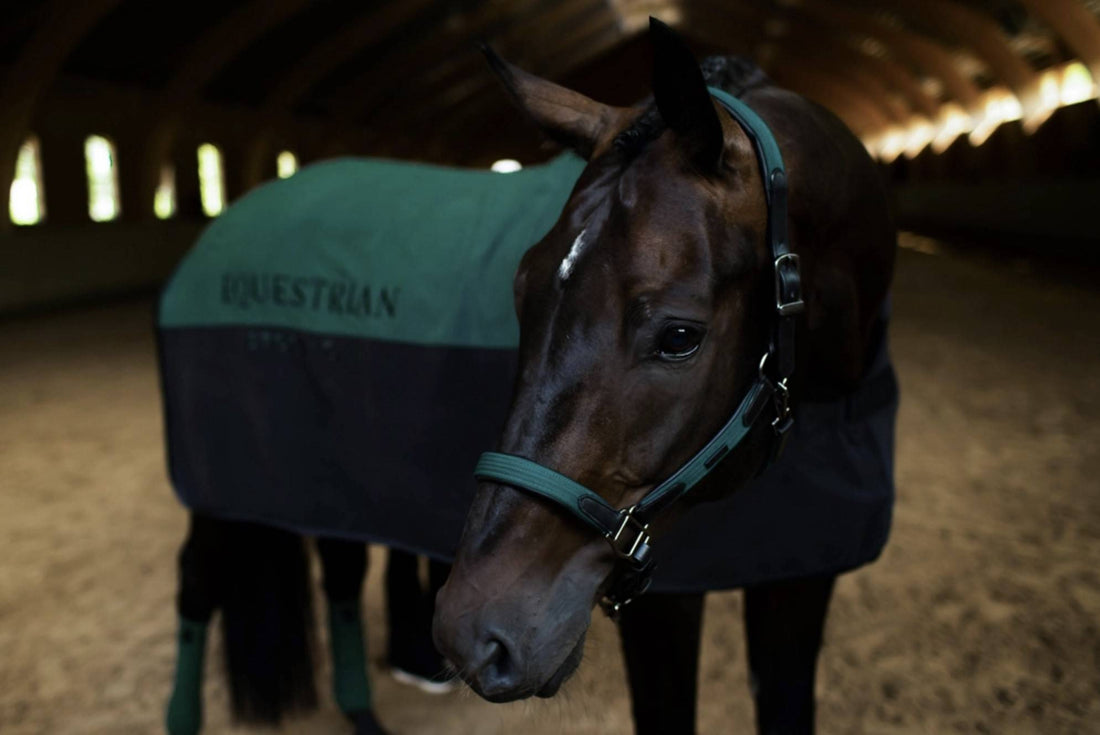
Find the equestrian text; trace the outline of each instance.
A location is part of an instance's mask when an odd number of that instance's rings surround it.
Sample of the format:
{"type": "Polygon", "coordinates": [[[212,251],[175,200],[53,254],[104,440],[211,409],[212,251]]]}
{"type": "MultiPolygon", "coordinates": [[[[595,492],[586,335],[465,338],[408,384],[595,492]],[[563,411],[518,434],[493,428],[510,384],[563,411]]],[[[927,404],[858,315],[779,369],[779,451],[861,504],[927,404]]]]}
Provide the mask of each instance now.
{"type": "Polygon", "coordinates": [[[367,317],[395,317],[400,288],[391,286],[374,289],[371,285],[361,285],[352,280],[333,281],[322,277],[305,277],[282,274],[236,273],[223,273],[221,293],[221,303],[242,309],[269,304],[278,307],[308,310],[367,317]]]}

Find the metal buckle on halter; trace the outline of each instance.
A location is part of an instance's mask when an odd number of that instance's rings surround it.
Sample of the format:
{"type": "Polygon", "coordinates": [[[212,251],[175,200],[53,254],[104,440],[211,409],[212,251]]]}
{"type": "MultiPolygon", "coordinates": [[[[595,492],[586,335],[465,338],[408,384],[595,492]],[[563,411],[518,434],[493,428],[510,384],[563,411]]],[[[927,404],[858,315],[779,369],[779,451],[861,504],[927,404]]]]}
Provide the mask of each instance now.
{"type": "Polygon", "coordinates": [[[793,418],[789,403],[789,390],[786,384],[786,379],[773,383],[776,390],[774,396],[774,400],[776,417],[771,424],[777,436],[784,437],[793,425],[793,418]]]}
{"type": "Polygon", "coordinates": [[[618,620],[622,609],[647,591],[652,581],[652,569],[644,569],[637,571],[625,571],[625,577],[621,576],[613,583],[612,588],[602,597],[598,603],[608,617],[613,620],[618,620]]]}
{"type": "Polygon", "coordinates": [[[794,253],[784,253],[776,258],[774,262],[775,293],[777,314],[782,317],[791,316],[801,313],[804,309],[804,303],[801,297],[800,270],[800,263],[799,256],[794,253]],[[789,270],[784,274],[783,267],[788,266],[789,270]],[[789,279],[785,280],[785,274],[789,279]]]}
{"type": "Polygon", "coordinates": [[[766,351],[759,364],[759,375],[761,379],[767,382],[773,391],[773,404],[775,411],[775,418],[771,423],[773,429],[780,442],[784,443],[794,422],[793,415],[790,406],[790,393],[786,378],[776,381],[767,374],[765,368],[771,353],[766,351]]]}
{"type": "Polygon", "coordinates": [[[648,559],[650,549],[649,544],[650,538],[647,532],[649,524],[643,523],[633,515],[637,506],[632,506],[619,512],[621,521],[614,533],[609,533],[605,535],[616,554],[636,567],[643,567],[648,559]],[[633,527],[628,530],[628,525],[633,527]],[[633,537],[627,536],[628,532],[633,537]]]}

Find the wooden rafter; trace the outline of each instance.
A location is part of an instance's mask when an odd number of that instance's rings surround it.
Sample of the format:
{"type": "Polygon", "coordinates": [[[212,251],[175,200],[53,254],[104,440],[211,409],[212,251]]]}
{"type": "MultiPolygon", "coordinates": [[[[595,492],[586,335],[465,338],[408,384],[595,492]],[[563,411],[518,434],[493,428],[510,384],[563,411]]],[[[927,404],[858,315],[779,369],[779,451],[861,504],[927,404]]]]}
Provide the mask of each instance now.
{"type": "MultiPolygon", "coordinates": [[[[752,51],[759,52],[770,46],[769,58],[759,58],[758,62],[768,73],[777,65],[789,67],[799,64],[815,67],[818,77],[825,75],[831,78],[830,87],[848,89],[843,95],[830,95],[829,100],[846,99],[846,110],[852,110],[851,100],[859,100],[856,110],[874,109],[873,119],[899,123],[907,121],[912,112],[908,104],[895,101],[888,85],[874,74],[871,65],[863,63],[863,59],[825,34],[807,32],[801,27],[792,28],[784,19],[783,33],[768,34],[761,32],[769,19],[759,15],[749,18],[730,18],[722,14],[707,12],[685,18],[684,32],[714,43],[742,34],[757,35],[752,51]]],[[[868,117],[867,112],[860,112],[862,118],[868,117]]]]}
{"type": "MultiPolygon", "coordinates": [[[[386,116],[385,130],[430,131],[434,135],[449,136],[453,130],[460,130],[492,108],[505,102],[503,93],[498,93],[496,80],[482,60],[476,58],[480,71],[471,79],[443,93],[427,95],[435,102],[432,115],[426,118],[418,106],[410,104],[403,113],[386,116]]],[[[572,23],[572,16],[559,16],[559,26],[544,29],[545,36],[559,39],[560,43],[554,45],[552,56],[583,64],[585,54],[599,54],[622,40],[618,28],[618,18],[609,12],[595,13],[580,24],[572,23]]],[[[570,67],[554,68],[554,62],[544,63],[532,69],[534,73],[556,78],[570,67]]],[[[506,38],[502,47],[506,53],[512,45],[506,38]]]]}
{"type": "MultiPolygon", "coordinates": [[[[420,99],[440,100],[439,108],[448,108],[492,87],[493,79],[484,60],[471,43],[467,45],[445,71],[414,78],[406,78],[403,94],[394,94],[387,103],[376,106],[363,120],[378,124],[384,129],[397,125],[398,130],[409,117],[419,118],[420,99]],[[472,77],[478,82],[474,85],[468,80],[472,77]]],[[[553,12],[537,12],[525,22],[508,28],[501,28],[493,43],[498,52],[522,66],[528,66],[531,52],[515,40],[527,33],[536,20],[543,30],[574,29],[592,14],[591,0],[581,3],[569,3],[567,7],[541,6],[553,12]]]]}
{"type": "Polygon", "coordinates": [[[1058,34],[1089,69],[1094,82],[1100,85],[1100,21],[1077,0],[1020,0],[1032,14],[1048,25],[1058,34]]]}
{"type": "Polygon", "coordinates": [[[779,60],[768,71],[778,82],[827,107],[840,117],[858,136],[889,127],[892,121],[873,100],[855,86],[838,80],[836,76],[802,63],[779,60]]]}
{"type": "Polygon", "coordinates": [[[891,56],[913,67],[921,70],[928,76],[938,80],[948,96],[970,111],[977,112],[980,106],[980,92],[974,82],[960,73],[950,52],[934,41],[894,27],[866,12],[839,3],[822,0],[806,0],[793,11],[803,15],[810,21],[865,36],[887,50],[891,56]]]}
{"type": "Polygon", "coordinates": [[[142,211],[149,217],[153,217],[153,203],[162,165],[170,159],[178,132],[186,122],[187,111],[194,108],[203,88],[224,68],[264,34],[305,7],[310,0],[253,0],[243,5],[206,31],[191,44],[160,96],[161,101],[159,114],[148,135],[145,146],[141,187],[142,211]]]}
{"type": "Polygon", "coordinates": [[[1039,77],[1026,61],[1013,50],[997,23],[989,16],[948,0],[890,0],[886,5],[911,20],[923,20],[935,26],[951,29],[954,36],[965,40],[966,44],[987,66],[1000,82],[1007,86],[1020,101],[1023,111],[1025,128],[1034,129],[1051,113],[1042,107],[1039,90],[1039,77]]]}
{"type": "MultiPolygon", "coordinates": [[[[0,108],[3,112],[0,122],[0,192],[8,193],[13,179],[18,152],[27,134],[38,103],[44,91],[50,87],[68,56],[98,21],[114,8],[122,0],[86,0],[76,4],[62,0],[53,0],[41,17],[50,19],[37,28],[15,61],[9,68],[0,91],[0,108]]],[[[10,224],[7,217],[1,217],[0,228],[6,228],[10,224]]]]}
{"type": "Polygon", "coordinates": [[[452,59],[466,46],[472,45],[475,39],[482,36],[490,38],[510,23],[521,23],[529,15],[563,6],[569,8],[590,0],[568,0],[563,3],[556,3],[552,0],[524,0],[511,6],[506,7],[498,3],[487,3],[471,14],[456,16],[453,22],[446,23],[435,33],[427,35],[420,41],[382,56],[356,77],[343,85],[330,96],[331,104],[337,115],[348,120],[360,120],[374,111],[385,108],[402,89],[430,70],[455,66],[461,62],[452,59]]]}

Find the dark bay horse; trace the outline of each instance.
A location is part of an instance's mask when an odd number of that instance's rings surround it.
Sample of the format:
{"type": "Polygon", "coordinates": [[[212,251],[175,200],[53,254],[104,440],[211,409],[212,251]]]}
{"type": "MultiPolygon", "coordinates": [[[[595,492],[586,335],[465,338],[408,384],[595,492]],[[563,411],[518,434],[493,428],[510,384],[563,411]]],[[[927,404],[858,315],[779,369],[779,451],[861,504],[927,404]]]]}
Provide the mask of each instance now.
{"type": "MultiPolygon", "coordinates": [[[[774,87],[759,71],[735,59],[710,59],[701,68],[684,43],[656,20],[651,25],[655,54],[652,102],[636,108],[611,108],[489,57],[516,101],[550,136],[579,152],[589,162],[555,227],[525,255],[515,279],[515,303],[520,322],[520,364],[511,410],[491,468],[485,464],[453,569],[437,601],[435,643],[475,691],[492,702],[553,695],[579,664],[592,609],[605,596],[621,599],[643,586],[631,579],[655,546],[690,505],[744,489],[773,456],[779,434],[789,429],[787,410],[843,400],[862,384],[882,347],[883,313],[893,267],[896,238],[882,183],[862,145],[834,116],[793,93],[774,87]],[[668,486],[687,466],[705,475],[686,496],[651,517],[636,518],[629,509],[646,508],[655,489],[677,495],[686,483],[668,486]],[[756,128],[719,99],[708,85],[736,97],[763,121],[756,128]],[[739,440],[707,455],[699,451],[735,424],[740,417],[739,440]],[[781,154],[790,204],[780,200],[771,160],[781,154]],[[805,311],[791,308],[792,273],[805,311]],[[778,151],[766,154],[761,138],[773,135],[778,151]]],[[[776,568],[773,578],[747,589],[746,616],[749,656],[761,732],[809,732],[813,726],[813,677],[825,614],[837,567],[824,566],[797,578],[776,568]]],[[[694,707],[668,707],[668,697],[693,697],[702,596],[644,597],[623,610],[623,630],[639,732],[684,732],[693,729],[694,707]],[[655,660],[672,669],[652,671],[655,660]]],[[[797,545],[798,540],[777,534],[770,545],[797,545]]]]}

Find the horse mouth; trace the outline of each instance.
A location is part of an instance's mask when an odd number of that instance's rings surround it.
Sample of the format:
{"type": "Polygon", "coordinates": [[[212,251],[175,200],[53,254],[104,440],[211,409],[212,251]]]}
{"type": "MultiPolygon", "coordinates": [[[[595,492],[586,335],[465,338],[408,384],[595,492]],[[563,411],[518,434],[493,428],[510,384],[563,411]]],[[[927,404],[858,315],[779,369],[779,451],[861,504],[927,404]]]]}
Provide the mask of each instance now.
{"type": "Polygon", "coordinates": [[[586,631],[580,637],[576,644],[554,674],[535,692],[535,696],[542,698],[551,698],[559,691],[561,687],[578,669],[583,657],[583,652],[586,636],[586,631]]]}

